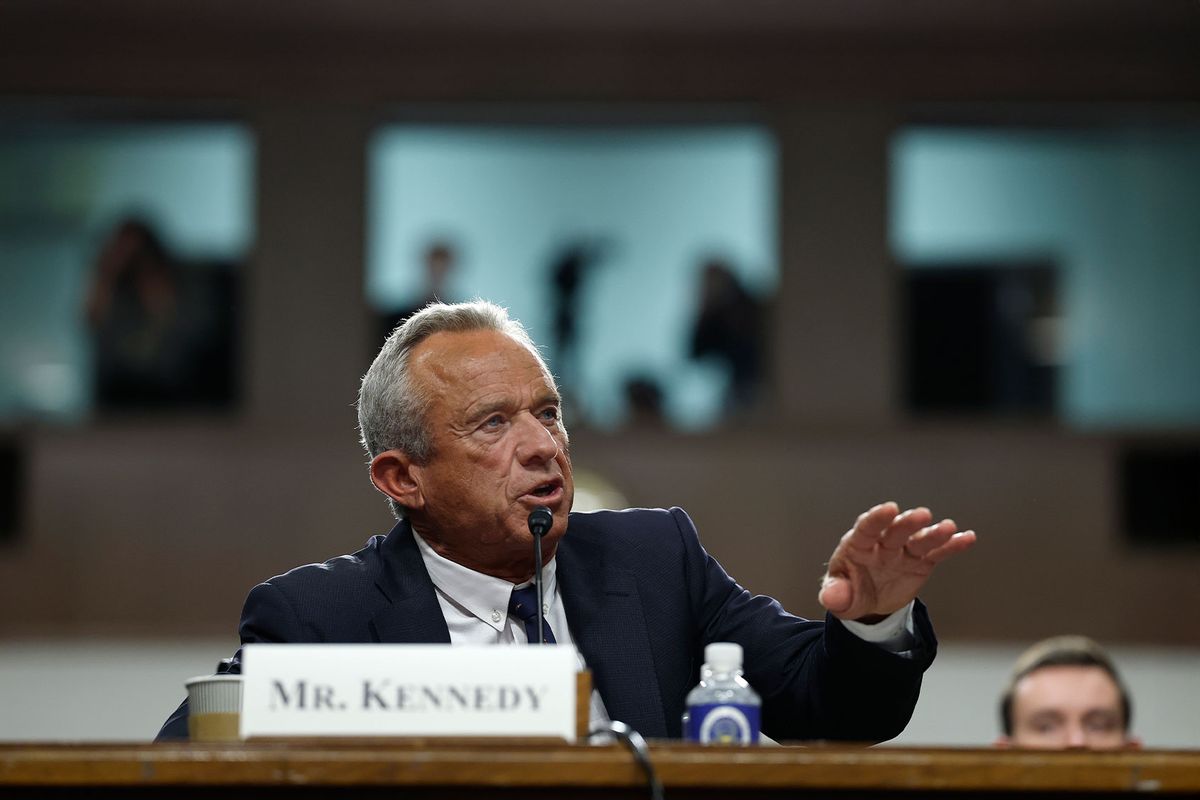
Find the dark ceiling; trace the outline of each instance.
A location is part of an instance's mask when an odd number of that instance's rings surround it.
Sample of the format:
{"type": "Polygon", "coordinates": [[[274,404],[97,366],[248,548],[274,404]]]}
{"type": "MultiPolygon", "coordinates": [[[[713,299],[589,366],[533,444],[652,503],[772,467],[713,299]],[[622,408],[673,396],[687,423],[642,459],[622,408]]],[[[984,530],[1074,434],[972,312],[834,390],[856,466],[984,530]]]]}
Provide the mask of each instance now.
{"type": "Polygon", "coordinates": [[[1,0],[0,25],[11,34],[36,29],[40,32],[60,26],[67,29],[193,31],[200,33],[326,33],[410,36],[415,34],[484,36],[525,35],[773,36],[1019,38],[1102,39],[1200,41],[1200,2],[1193,0],[603,0],[308,0],[105,0],[91,4],[69,0],[1,0]]]}

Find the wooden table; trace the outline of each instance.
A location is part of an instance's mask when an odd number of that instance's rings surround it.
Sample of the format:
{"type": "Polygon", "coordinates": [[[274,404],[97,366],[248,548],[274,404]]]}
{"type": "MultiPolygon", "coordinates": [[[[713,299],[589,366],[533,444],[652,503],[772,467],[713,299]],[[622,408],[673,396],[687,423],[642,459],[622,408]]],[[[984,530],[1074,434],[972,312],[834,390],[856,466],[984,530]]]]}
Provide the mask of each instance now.
{"type": "MultiPolygon", "coordinates": [[[[0,797],[196,798],[287,797],[489,798],[494,797],[648,798],[644,774],[627,751],[618,745],[590,746],[514,739],[501,741],[438,740],[257,742],[226,745],[176,744],[0,744],[0,797]]],[[[651,756],[669,798],[747,798],[796,797],[877,798],[1135,797],[1158,793],[1176,797],[1200,797],[1200,751],[1142,751],[1110,753],[832,747],[706,748],[674,742],[651,745],[651,756]]]]}

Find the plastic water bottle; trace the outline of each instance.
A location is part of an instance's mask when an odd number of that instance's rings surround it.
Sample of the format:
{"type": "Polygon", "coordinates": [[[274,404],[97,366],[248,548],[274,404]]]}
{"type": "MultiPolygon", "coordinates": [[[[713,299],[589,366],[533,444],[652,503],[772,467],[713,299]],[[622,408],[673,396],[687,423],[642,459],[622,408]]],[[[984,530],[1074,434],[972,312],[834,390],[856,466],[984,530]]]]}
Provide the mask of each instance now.
{"type": "Polygon", "coordinates": [[[684,717],[684,739],[705,744],[754,744],[758,742],[761,723],[761,699],[742,677],[743,649],[737,643],[713,643],[706,646],[699,685],[692,689],[686,699],[687,712],[684,717]]]}

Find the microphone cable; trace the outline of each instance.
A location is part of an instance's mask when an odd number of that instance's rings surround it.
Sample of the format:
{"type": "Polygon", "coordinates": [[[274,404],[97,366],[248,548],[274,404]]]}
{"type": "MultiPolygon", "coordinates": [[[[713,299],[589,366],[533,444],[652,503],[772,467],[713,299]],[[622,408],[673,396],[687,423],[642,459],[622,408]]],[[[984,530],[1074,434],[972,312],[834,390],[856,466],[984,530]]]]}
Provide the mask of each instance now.
{"type": "Polygon", "coordinates": [[[642,735],[626,723],[616,720],[612,720],[606,726],[595,728],[589,731],[589,741],[601,735],[610,734],[614,736],[627,746],[636,761],[645,773],[651,800],[663,800],[663,788],[651,760],[647,744],[642,735]]]}

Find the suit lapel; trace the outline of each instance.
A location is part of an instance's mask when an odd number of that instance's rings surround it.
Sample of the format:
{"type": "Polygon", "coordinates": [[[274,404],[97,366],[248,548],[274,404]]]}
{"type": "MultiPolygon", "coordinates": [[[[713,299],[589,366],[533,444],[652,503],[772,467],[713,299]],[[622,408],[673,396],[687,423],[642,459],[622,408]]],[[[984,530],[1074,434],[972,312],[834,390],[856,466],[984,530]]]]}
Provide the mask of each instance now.
{"type": "MultiPolygon", "coordinates": [[[[653,656],[653,649],[633,573],[607,560],[602,549],[580,537],[566,536],[557,550],[557,577],[573,640],[593,673],[594,687],[599,691],[611,718],[625,722],[647,737],[666,738],[668,732],[653,656]]],[[[387,603],[371,617],[371,627],[379,643],[450,643],[450,636],[437,597],[408,523],[401,520],[380,544],[381,568],[375,585],[387,603]]]]}
{"type": "Polygon", "coordinates": [[[402,520],[392,530],[380,545],[381,569],[376,581],[376,586],[388,603],[373,615],[370,624],[379,643],[450,643],[449,632],[437,598],[435,589],[423,562],[409,522],[402,520]]]}
{"type": "Polygon", "coordinates": [[[653,656],[653,644],[649,637],[635,579],[631,572],[607,560],[601,549],[590,542],[574,540],[569,533],[560,543],[557,553],[557,578],[572,637],[593,675],[593,681],[611,718],[627,723],[647,737],[665,738],[668,734],[653,656]]]}

